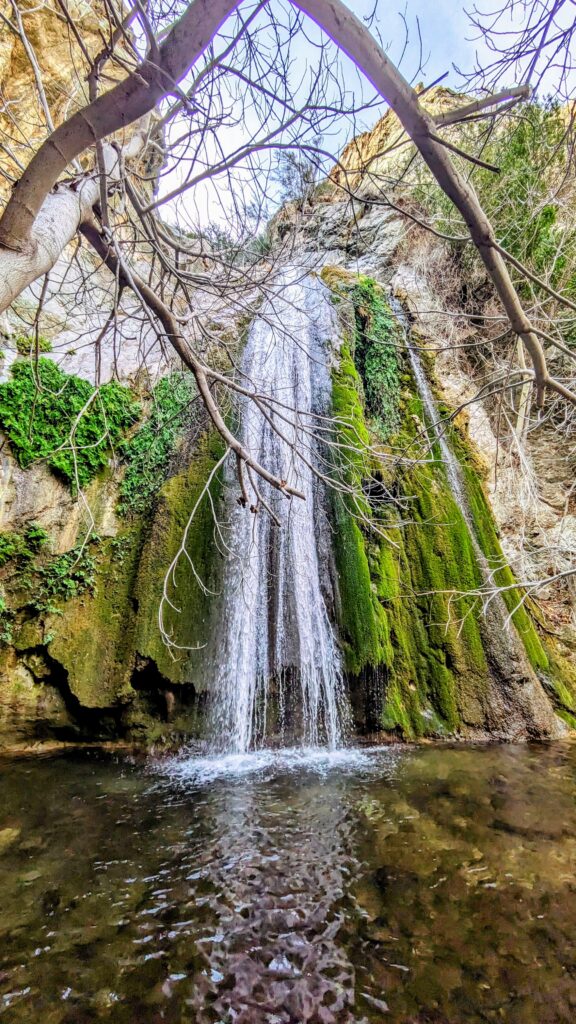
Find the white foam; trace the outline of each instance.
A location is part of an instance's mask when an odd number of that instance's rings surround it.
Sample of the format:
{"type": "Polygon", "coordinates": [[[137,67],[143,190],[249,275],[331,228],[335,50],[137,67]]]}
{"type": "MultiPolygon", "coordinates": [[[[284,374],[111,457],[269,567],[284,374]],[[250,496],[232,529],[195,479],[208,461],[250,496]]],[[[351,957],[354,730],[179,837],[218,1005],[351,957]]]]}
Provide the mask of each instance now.
{"type": "MultiPolygon", "coordinates": [[[[382,755],[383,749],[340,748],[335,750],[324,748],[303,747],[299,748],[265,749],[243,753],[217,754],[199,757],[180,755],[155,763],[155,770],[175,781],[204,786],[220,779],[231,780],[260,775],[269,778],[289,772],[311,772],[323,775],[335,770],[356,772],[373,766],[376,755],[382,755]]],[[[393,748],[385,748],[388,753],[393,748]]]]}

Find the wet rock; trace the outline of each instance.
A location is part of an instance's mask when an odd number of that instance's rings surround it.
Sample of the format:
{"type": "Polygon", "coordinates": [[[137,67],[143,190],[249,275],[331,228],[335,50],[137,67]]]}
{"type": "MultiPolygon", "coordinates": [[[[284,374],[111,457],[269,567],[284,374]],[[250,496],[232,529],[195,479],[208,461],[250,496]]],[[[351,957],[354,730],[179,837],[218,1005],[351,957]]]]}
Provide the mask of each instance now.
{"type": "Polygon", "coordinates": [[[7,851],[16,841],[20,837],[21,831],[19,828],[12,828],[8,827],[0,830],[0,855],[7,851]]]}

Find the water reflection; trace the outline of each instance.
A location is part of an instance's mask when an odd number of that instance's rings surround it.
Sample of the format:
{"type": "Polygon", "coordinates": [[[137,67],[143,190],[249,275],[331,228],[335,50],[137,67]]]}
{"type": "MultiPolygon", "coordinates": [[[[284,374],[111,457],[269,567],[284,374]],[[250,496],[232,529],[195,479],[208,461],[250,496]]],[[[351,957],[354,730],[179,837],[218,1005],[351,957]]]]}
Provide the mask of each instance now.
{"type": "Polygon", "coordinates": [[[214,764],[181,760],[152,767],[92,755],[0,763],[0,898],[0,1016],[13,1024],[81,1024],[85,1022],[221,1024],[355,1024],[388,1020],[415,1024],[496,1021],[541,1024],[573,1020],[576,1003],[576,957],[572,943],[576,922],[576,748],[565,744],[546,748],[516,748],[393,750],[350,756],[338,765],[312,755],[259,756],[261,762],[216,772],[214,764]]]}

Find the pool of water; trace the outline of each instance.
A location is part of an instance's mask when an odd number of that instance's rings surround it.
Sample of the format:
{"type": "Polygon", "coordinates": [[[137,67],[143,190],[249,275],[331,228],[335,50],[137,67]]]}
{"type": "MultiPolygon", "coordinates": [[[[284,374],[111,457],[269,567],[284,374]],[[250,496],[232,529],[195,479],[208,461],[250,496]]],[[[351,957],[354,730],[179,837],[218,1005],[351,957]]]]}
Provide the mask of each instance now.
{"type": "Polygon", "coordinates": [[[264,752],[256,756],[224,760],[180,758],[155,763],[89,752],[0,762],[0,1018],[10,1024],[161,1024],[303,1024],[370,1024],[381,1021],[440,1024],[487,1021],[543,1024],[576,1019],[576,746],[560,744],[547,747],[390,748],[328,756],[309,751],[264,752]]]}

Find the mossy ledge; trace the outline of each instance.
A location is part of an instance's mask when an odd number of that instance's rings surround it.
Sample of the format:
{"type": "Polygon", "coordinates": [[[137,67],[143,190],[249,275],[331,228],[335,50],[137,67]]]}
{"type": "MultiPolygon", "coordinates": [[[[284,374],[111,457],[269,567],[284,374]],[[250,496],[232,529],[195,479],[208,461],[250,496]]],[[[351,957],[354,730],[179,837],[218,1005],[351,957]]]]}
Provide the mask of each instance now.
{"type": "MultiPolygon", "coordinates": [[[[468,524],[452,495],[438,452],[426,455],[421,442],[424,425],[423,410],[407,360],[397,353],[397,367],[388,377],[387,410],[395,430],[382,429],[382,422],[367,399],[367,382],[360,373],[388,344],[399,354],[397,329],[382,288],[371,280],[326,267],[322,277],[335,296],[342,318],[344,339],[333,375],[333,411],[338,423],[337,440],[345,446],[355,439],[365,451],[338,459],[337,472],[356,495],[333,494],[336,575],[337,615],[351,691],[358,704],[363,685],[364,709],[356,709],[367,731],[395,732],[403,737],[506,735],[506,723],[498,720],[499,713],[486,627],[478,599],[471,595],[483,582],[468,524]],[[367,507],[377,477],[387,497],[375,507],[367,507]],[[373,455],[378,450],[387,456],[383,463],[373,455]],[[418,460],[410,463],[401,453],[418,460]]],[[[492,515],[476,466],[474,453],[465,437],[455,431],[451,440],[463,470],[477,542],[491,566],[497,568],[497,583],[512,587],[503,595],[532,666],[543,678],[564,720],[572,724],[573,698],[569,681],[552,684],[549,659],[535,625],[503,557],[492,515]]],[[[546,699],[542,692],[543,720],[543,735],[550,729],[546,699]]],[[[529,720],[523,735],[531,734],[529,720]]]]}

